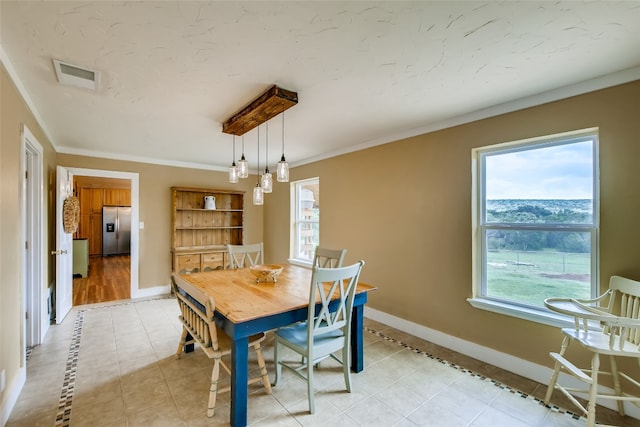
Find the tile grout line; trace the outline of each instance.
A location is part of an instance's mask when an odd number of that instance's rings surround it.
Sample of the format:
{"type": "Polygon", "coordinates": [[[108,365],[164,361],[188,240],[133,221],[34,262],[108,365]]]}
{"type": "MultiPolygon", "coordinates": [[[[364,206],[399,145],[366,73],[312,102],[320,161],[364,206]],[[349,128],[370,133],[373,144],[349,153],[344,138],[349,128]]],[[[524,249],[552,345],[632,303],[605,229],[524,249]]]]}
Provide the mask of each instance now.
{"type": "MultiPolygon", "coordinates": [[[[79,351],[85,311],[90,311],[122,305],[136,304],[140,302],[152,301],[164,298],[153,298],[148,300],[134,301],[129,300],[119,303],[84,308],[77,311],[74,323],[74,329],[71,344],[69,350],[63,383],[55,420],[54,427],[69,427],[70,423],[72,404],[75,387],[78,359],[79,361],[79,351]]],[[[28,348],[27,353],[27,362],[30,357],[31,353],[28,348]]]]}
{"type": "Polygon", "coordinates": [[[540,399],[532,395],[526,393],[481,374],[475,372],[454,363],[449,362],[439,357],[405,343],[397,339],[388,336],[383,333],[365,326],[364,330],[387,341],[403,347],[415,353],[423,355],[431,359],[435,360],[444,365],[460,371],[480,380],[491,383],[498,388],[506,390],[511,393],[524,399],[532,400],[554,412],[566,415],[575,420],[580,420],[582,417],[578,414],[572,412],[556,405],[547,405],[540,399]]]}
{"type": "MultiPolygon", "coordinates": [[[[69,427],[76,377],[79,356],[80,342],[82,331],[85,311],[112,307],[113,305],[94,307],[78,310],[74,325],[74,330],[72,340],[69,351],[63,384],[59,401],[54,427],[69,427]]],[[[556,413],[565,414],[576,420],[581,419],[580,415],[571,412],[555,405],[546,405],[540,399],[497,381],[431,354],[368,327],[364,327],[365,331],[413,352],[427,357],[437,361],[442,364],[468,374],[483,381],[491,382],[495,386],[508,391],[522,398],[532,400],[556,413]]],[[[143,301],[128,301],[117,305],[136,304],[143,301]]]]}
{"type": "Polygon", "coordinates": [[[74,326],[74,330],[67,360],[64,379],[62,388],[57,412],[55,420],[54,427],[68,427],[70,424],[70,420],[73,396],[74,393],[80,344],[84,317],[84,310],[79,310],[76,315],[74,326]]]}

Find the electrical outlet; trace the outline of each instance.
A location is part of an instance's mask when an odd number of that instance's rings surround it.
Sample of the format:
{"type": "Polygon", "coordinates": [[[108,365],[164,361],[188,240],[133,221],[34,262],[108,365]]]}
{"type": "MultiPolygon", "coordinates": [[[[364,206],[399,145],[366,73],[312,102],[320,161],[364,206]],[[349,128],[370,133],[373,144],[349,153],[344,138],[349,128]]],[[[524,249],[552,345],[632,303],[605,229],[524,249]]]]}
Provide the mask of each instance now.
{"type": "Polygon", "coordinates": [[[5,385],[5,370],[3,369],[0,373],[0,392],[4,391],[5,385]]]}

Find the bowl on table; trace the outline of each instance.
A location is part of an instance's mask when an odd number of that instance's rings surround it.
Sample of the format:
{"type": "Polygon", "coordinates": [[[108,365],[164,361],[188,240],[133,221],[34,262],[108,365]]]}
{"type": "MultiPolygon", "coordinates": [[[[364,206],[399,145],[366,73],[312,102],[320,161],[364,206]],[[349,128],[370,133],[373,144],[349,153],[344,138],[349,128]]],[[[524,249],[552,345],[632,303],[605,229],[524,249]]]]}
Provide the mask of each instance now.
{"type": "Polygon", "coordinates": [[[259,264],[248,267],[252,273],[256,278],[256,282],[277,282],[277,277],[281,272],[283,268],[281,265],[271,264],[259,264]]]}

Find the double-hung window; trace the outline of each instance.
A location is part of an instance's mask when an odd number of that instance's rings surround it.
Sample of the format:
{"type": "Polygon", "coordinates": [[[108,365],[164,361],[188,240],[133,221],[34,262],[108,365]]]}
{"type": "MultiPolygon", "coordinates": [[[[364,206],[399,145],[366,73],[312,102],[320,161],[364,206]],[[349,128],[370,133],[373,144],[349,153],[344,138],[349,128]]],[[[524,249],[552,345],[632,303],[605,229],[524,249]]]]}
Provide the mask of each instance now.
{"type": "Polygon", "coordinates": [[[312,178],[291,183],[291,206],[292,229],[290,250],[292,260],[304,263],[311,263],[313,259],[315,248],[319,243],[319,220],[320,214],[319,191],[319,178],[312,178]]]}
{"type": "Polygon", "coordinates": [[[469,302],[474,306],[519,317],[542,321],[548,314],[544,307],[544,299],[551,297],[591,298],[597,295],[598,238],[598,143],[597,128],[581,131],[473,149],[474,200],[473,205],[473,297],[469,302]]]}

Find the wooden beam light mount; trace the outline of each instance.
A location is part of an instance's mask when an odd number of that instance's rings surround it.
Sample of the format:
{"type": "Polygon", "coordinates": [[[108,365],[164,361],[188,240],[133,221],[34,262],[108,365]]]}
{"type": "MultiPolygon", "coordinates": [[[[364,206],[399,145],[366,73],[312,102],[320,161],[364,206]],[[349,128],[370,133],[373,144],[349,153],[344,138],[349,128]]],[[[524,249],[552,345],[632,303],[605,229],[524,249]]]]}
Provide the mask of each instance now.
{"type": "Polygon", "coordinates": [[[246,106],[223,123],[222,132],[225,133],[240,136],[283,112],[298,103],[298,93],[283,89],[273,85],[267,90],[246,106]]]}

